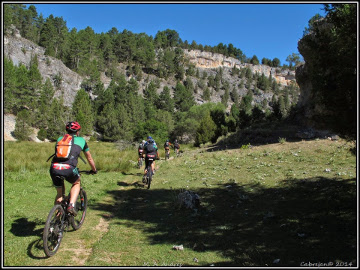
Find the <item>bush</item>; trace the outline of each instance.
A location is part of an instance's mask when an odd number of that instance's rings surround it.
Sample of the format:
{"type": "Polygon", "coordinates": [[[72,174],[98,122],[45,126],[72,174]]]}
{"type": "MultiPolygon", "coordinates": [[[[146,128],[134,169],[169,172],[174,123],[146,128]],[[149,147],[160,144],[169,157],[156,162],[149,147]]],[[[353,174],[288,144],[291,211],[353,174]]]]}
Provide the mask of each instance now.
{"type": "Polygon", "coordinates": [[[46,129],[42,128],[38,131],[38,132],[37,136],[39,140],[43,141],[45,140],[47,136],[47,132],[46,129]]]}
{"type": "Polygon", "coordinates": [[[215,123],[212,119],[210,115],[211,114],[209,114],[204,117],[204,118],[200,123],[200,125],[196,133],[195,144],[195,146],[200,146],[200,144],[203,144],[208,142],[212,140],[215,136],[215,132],[217,128],[216,124],[215,123]]]}

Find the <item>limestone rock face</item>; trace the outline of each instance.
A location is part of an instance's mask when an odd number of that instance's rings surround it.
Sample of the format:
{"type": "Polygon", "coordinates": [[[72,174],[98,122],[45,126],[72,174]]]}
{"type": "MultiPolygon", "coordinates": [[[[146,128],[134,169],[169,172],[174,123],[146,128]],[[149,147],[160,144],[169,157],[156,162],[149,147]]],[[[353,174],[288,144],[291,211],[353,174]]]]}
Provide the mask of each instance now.
{"type": "Polygon", "coordinates": [[[55,97],[59,96],[63,93],[65,106],[71,106],[78,90],[80,89],[80,85],[83,79],[82,77],[65,66],[62,61],[50,56],[45,55],[45,49],[28,40],[18,35],[14,36],[4,36],[4,56],[10,58],[14,65],[20,65],[21,63],[28,67],[32,58],[37,54],[38,60],[38,68],[42,76],[44,81],[49,78],[56,91],[55,93],[55,97]],[[54,82],[54,78],[58,75],[62,76],[62,80],[59,86],[55,88],[54,82]]]}
{"type": "Polygon", "coordinates": [[[263,65],[254,65],[247,63],[242,63],[237,59],[231,57],[227,57],[221,54],[196,50],[184,50],[184,54],[188,57],[191,63],[195,64],[195,66],[199,68],[210,69],[215,69],[220,67],[225,68],[231,68],[235,67],[240,69],[242,68],[249,67],[253,73],[263,74],[268,77],[271,74],[272,77],[276,79],[276,81],[282,85],[286,86],[295,81],[295,71],[291,71],[287,70],[281,71],[280,69],[263,65]]]}

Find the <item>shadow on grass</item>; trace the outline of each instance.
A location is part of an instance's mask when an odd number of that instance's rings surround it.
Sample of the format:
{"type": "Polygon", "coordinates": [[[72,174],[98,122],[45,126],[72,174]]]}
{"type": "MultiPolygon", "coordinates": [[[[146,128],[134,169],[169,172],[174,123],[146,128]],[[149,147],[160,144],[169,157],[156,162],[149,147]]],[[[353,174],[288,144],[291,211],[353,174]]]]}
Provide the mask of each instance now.
{"type": "MultiPolygon", "coordinates": [[[[228,183],[212,188],[200,188],[194,191],[201,197],[201,207],[196,211],[188,209],[179,209],[175,207],[176,196],[182,191],[163,189],[137,189],[108,191],[116,201],[116,207],[105,204],[93,205],[96,209],[109,212],[113,217],[119,219],[119,223],[143,231],[147,236],[151,244],[168,244],[170,250],[173,245],[183,244],[185,249],[192,249],[199,252],[212,251],[219,252],[225,257],[224,261],[213,264],[217,266],[300,266],[302,262],[322,263],[340,261],[356,264],[357,252],[357,218],[356,179],[342,180],[318,177],[304,180],[291,179],[285,180],[276,188],[267,188],[258,184],[246,185],[239,185],[235,183],[228,183]],[[136,225],[135,221],[142,221],[142,225],[136,225]],[[280,259],[279,263],[273,264],[275,259],[280,259]]],[[[200,266],[194,262],[194,266],[200,266]]]]}
{"type": "Polygon", "coordinates": [[[17,218],[12,224],[10,231],[12,233],[16,236],[22,237],[33,236],[41,236],[42,234],[42,230],[44,229],[39,229],[35,230],[36,225],[43,225],[44,223],[40,221],[30,221],[26,218],[17,218]]]}
{"type": "Polygon", "coordinates": [[[30,243],[27,249],[27,253],[30,258],[35,259],[41,260],[43,259],[47,259],[50,258],[46,255],[45,254],[43,250],[44,250],[43,245],[42,239],[38,239],[30,243]],[[39,250],[41,254],[44,254],[41,256],[34,255],[39,253],[39,250]]]}

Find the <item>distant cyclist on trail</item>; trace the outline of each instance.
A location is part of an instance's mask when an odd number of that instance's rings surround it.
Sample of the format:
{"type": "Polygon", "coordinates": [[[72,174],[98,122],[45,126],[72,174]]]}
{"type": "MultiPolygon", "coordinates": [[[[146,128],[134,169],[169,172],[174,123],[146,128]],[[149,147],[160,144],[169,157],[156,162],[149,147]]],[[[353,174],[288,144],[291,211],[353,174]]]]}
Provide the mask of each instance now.
{"type": "Polygon", "coordinates": [[[170,147],[173,145],[168,141],[170,140],[166,140],[165,144],[164,142],[165,155],[168,154],[166,155],[170,156],[170,147]]]}
{"type": "Polygon", "coordinates": [[[145,159],[145,164],[144,175],[143,180],[144,180],[147,173],[147,168],[149,164],[149,162],[151,162],[151,167],[154,175],[155,173],[155,159],[160,157],[159,156],[158,149],[156,144],[154,140],[149,136],[147,143],[145,145],[143,156],[145,159]],[[151,161],[153,162],[149,161],[148,155],[152,155],[155,157],[153,161],[151,161]]]}
{"type": "Polygon", "coordinates": [[[177,138],[174,142],[174,149],[176,156],[179,154],[180,144],[179,145],[177,138]]]}
{"type": "Polygon", "coordinates": [[[61,204],[63,192],[65,192],[62,188],[64,178],[73,185],[70,190],[70,202],[67,211],[76,216],[75,203],[80,191],[80,175],[77,168],[78,158],[81,152],[84,152],[85,156],[91,167],[93,175],[97,173],[96,167],[88,146],[84,138],[79,136],[79,134],[81,127],[78,122],[68,122],[66,125],[67,134],[58,138],[55,148],[55,153],[51,162],[50,173],[53,183],[57,191],[57,193],[54,204],[61,204]],[[56,152],[62,151],[59,142],[68,138],[72,143],[70,149],[67,144],[63,149],[69,149],[68,157],[64,158],[59,156],[56,152]]]}
{"type": "MultiPolygon", "coordinates": [[[[153,141],[154,147],[156,147],[157,151],[158,149],[157,145],[154,139],[150,136],[148,136],[144,146],[146,147],[149,143],[151,141],[153,141]]],[[[153,169],[154,175],[155,173],[155,161],[154,159],[153,166],[154,166],[153,169]]],[[[159,157],[158,158],[159,160],[159,157]]]]}
{"type": "Polygon", "coordinates": [[[139,164],[141,157],[142,159],[143,152],[145,145],[146,141],[145,140],[141,140],[143,141],[139,144],[138,149],[138,162],[139,164]]]}

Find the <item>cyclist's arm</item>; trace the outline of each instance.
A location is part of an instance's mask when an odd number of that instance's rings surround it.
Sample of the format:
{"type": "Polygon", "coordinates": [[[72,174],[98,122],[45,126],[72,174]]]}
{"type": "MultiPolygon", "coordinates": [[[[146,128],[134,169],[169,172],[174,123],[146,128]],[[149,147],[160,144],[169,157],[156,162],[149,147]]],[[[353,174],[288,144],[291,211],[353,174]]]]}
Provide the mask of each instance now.
{"type": "Polygon", "coordinates": [[[91,155],[90,150],[89,150],[85,152],[84,151],[85,156],[88,161],[90,165],[92,170],[95,172],[97,171],[95,165],[95,163],[91,155]]]}

